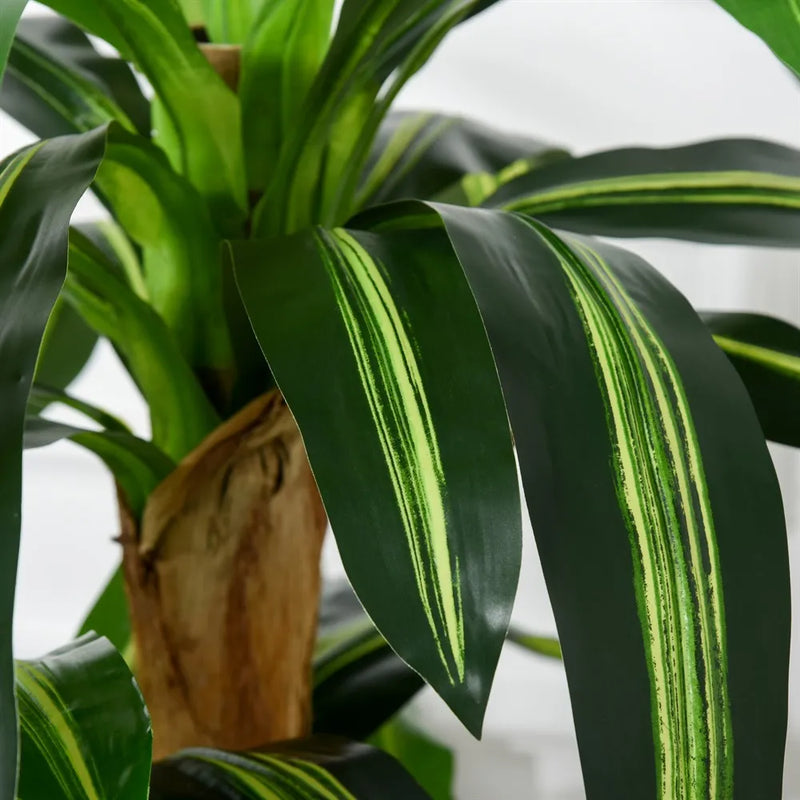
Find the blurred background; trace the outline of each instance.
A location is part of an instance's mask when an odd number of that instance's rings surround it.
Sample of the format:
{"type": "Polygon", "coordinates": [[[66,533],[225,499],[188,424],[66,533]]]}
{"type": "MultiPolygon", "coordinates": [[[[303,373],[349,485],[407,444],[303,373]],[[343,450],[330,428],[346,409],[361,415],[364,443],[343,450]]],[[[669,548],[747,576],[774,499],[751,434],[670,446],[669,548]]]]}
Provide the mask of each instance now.
{"type": "MultiPolygon", "coordinates": [[[[502,129],[546,139],[581,154],[622,145],[668,145],[725,136],[763,137],[800,147],[800,85],[759,40],[740,27],[710,0],[505,0],[452,33],[434,58],[399,96],[397,106],[465,114],[502,129]]],[[[36,656],[68,640],[117,562],[115,505],[111,480],[92,457],[67,443],[25,455],[22,545],[17,589],[14,640],[17,657],[36,656]]],[[[475,742],[431,692],[423,692],[405,713],[457,751],[456,797],[463,800],[536,798],[540,800],[579,800],[584,797],[565,678],[560,664],[507,648],[502,657],[481,743],[475,742]]],[[[800,325],[800,252],[711,246],[647,240],[624,243],[659,267],[698,308],[758,311],[800,325]]],[[[122,416],[139,435],[148,433],[145,407],[109,347],[101,344],[72,392],[122,416]]],[[[534,633],[556,633],[529,526],[515,618],[519,625],[534,633]]],[[[794,575],[800,574],[800,456],[787,448],[771,447],[783,487],[794,575]]],[[[795,623],[785,799],[800,800],[800,625],[795,623]]],[[[0,154],[4,155],[33,139],[5,115],[0,115],[0,154]]],[[[341,569],[330,536],[325,553],[325,570],[333,573],[341,569]]],[[[77,211],[82,220],[97,216],[99,208],[89,198],[77,211]]],[[[29,3],[28,14],[48,13],[35,3],[29,3]]],[[[800,589],[794,599],[795,618],[800,620],[800,589]]]]}

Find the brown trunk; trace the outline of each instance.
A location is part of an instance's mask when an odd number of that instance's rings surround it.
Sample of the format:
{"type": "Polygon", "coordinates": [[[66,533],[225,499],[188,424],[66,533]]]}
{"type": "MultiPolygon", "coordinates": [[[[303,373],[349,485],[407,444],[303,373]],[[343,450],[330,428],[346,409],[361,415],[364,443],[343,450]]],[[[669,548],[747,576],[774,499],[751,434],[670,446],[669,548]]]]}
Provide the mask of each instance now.
{"type": "Polygon", "coordinates": [[[187,746],[212,746],[238,750],[307,734],[310,723],[310,662],[315,633],[319,585],[319,559],[326,519],[297,426],[278,391],[254,401],[207,438],[154,492],[147,503],[140,532],[124,507],[122,513],[125,576],[137,655],[136,673],[152,716],[156,759],[187,746]]]}

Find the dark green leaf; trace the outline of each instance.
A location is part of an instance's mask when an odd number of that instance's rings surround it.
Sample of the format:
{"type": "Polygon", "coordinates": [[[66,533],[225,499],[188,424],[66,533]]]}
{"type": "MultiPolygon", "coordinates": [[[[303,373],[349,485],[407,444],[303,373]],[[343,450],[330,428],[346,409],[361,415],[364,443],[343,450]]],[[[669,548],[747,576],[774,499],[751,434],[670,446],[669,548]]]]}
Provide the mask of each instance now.
{"type": "Polygon", "coordinates": [[[71,212],[91,181],[103,153],[106,132],[102,131],[37,143],[7,160],[0,176],[0,367],[0,404],[5,416],[0,431],[0,461],[3,465],[0,492],[0,710],[0,797],[14,797],[17,759],[17,730],[13,691],[13,668],[11,650],[11,626],[20,526],[21,457],[24,416],[42,336],[66,272],[67,228],[71,212]]]}
{"type": "Polygon", "coordinates": [[[472,731],[478,733],[515,593],[520,560],[521,528],[516,472],[505,410],[483,325],[463,273],[446,241],[425,233],[383,236],[321,229],[282,239],[233,244],[232,255],[241,294],[255,332],[278,383],[298,423],[351,582],[374,623],[401,656],[436,689],[472,731]]]}
{"type": "MultiPolygon", "coordinates": [[[[94,350],[98,336],[63,299],[59,298],[54,307],[45,330],[42,345],[36,365],[35,380],[54,389],[64,389],[75,379],[85,366],[94,350]]],[[[45,406],[37,405],[33,408],[40,412],[45,406]]],[[[54,401],[47,398],[46,403],[54,401]]]]}
{"type": "MultiPolygon", "coordinates": [[[[741,382],[685,299],[653,269],[632,254],[578,237],[558,236],[541,225],[507,213],[437,206],[480,306],[496,358],[513,428],[529,509],[564,653],[587,795],[593,798],[654,797],[733,798],[780,796],[786,719],[789,618],[788,564],[780,493],[762,433],[741,382]],[[753,530],[759,531],[759,547],[753,548],[753,530]]],[[[361,222],[384,230],[432,223],[429,206],[417,203],[388,207],[361,222]]]]}
{"type": "Polygon", "coordinates": [[[40,138],[88,130],[113,120],[132,130],[150,135],[149,107],[128,64],[117,57],[100,56],[81,29],[60,17],[30,17],[21,21],[11,52],[6,76],[0,94],[0,106],[40,138]]]}
{"type": "Polygon", "coordinates": [[[24,448],[43,447],[66,438],[94,453],[104,462],[114,476],[135,517],[140,518],[149,494],[175,468],[175,463],[154,445],[125,432],[111,430],[103,431],[87,430],[37,417],[29,417],[25,421],[24,448]]]}
{"type": "MultiPolygon", "coordinates": [[[[326,586],[321,600],[317,642],[315,649],[313,689],[314,731],[362,739],[373,733],[409,701],[424,684],[423,680],[398,657],[378,632],[364,611],[347,581],[326,586]]],[[[557,641],[544,637],[535,637],[512,628],[508,638],[528,650],[560,659],[560,649],[557,641]]]]}
{"type": "Polygon", "coordinates": [[[704,312],[701,317],[711,331],[717,343],[730,359],[748,390],[766,437],[774,441],[800,447],[800,330],[786,322],[759,314],[704,312]]]}
{"type": "Polygon", "coordinates": [[[102,39],[111,45],[125,58],[129,58],[129,51],[125,39],[116,25],[107,14],[101,3],[97,2],[86,2],[86,0],[42,0],[43,4],[49,7],[64,17],[72,21],[86,31],[102,39]]]}
{"type": "Polygon", "coordinates": [[[561,160],[510,180],[486,201],[487,205],[521,212],[564,229],[613,236],[657,236],[701,241],[790,246],[800,245],[800,151],[767,141],[733,139],[706,142],[678,148],[662,149],[638,148],[602,152],[580,158],[561,160]]]}
{"type": "Polygon", "coordinates": [[[395,758],[415,779],[433,800],[451,800],[452,796],[455,763],[452,751],[434,740],[400,718],[396,717],[381,727],[370,740],[370,744],[380,748],[395,758]]]}
{"type": "Polygon", "coordinates": [[[378,132],[366,165],[364,177],[355,202],[357,208],[398,199],[433,199],[445,192],[463,195],[463,204],[476,205],[484,200],[483,192],[495,191],[499,183],[529,169],[567,156],[566,152],[546,143],[523,136],[505,134],[468,119],[427,112],[398,111],[388,114],[378,132]],[[476,196],[476,189],[481,189],[481,196],[476,196]]]}
{"type": "Polygon", "coordinates": [[[332,800],[425,800],[426,794],[398,763],[384,752],[366,745],[332,737],[314,737],[310,739],[273,744],[262,750],[236,754],[199,748],[185,751],[167,760],[153,764],[150,800],[286,800],[311,800],[316,797],[332,800]]]}
{"type": "Polygon", "coordinates": [[[765,41],[777,56],[800,77],[800,13],[794,0],[716,0],[717,4],[725,9],[741,23],[765,41]]]}
{"type": "Polygon", "coordinates": [[[120,565],[115,571],[93,605],[89,613],[81,625],[78,635],[81,636],[91,631],[95,631],[100,635],[106,637],[130,664],[131,626],[125,590],[123,569],[120,565]]]}
{"type": "Polygon", "coordinates": [[[63,296],[97,332],[105,336],[113,343],[148,404],[154,443],[175,460],[179,460],[198,444],[218,424],[219,419],[173,337],[158,314],[128,286],[100,250],[78,231],[72,230],[69,244],[69,272],[63,296]]]}
{"type": "Polygon", "coordinates": [[[152,737],[149,715],[140,692],[122,657],[106,639],[89,634],[38,660],[16,662],[16,691],[19,705],[21,757],[18,798],[35,800],[144,800],[147,796],[151,759],[152,737]]]}

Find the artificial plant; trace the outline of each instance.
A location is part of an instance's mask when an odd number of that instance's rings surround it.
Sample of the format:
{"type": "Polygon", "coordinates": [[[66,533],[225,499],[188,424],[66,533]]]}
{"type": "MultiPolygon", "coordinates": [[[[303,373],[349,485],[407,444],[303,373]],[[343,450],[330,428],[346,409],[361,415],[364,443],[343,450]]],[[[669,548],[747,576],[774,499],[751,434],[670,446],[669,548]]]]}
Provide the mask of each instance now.
{"type": "MultiPolygon", "coordinates": [[[[6,158],[0,176],[0,396],[3,402],[0,567],[0,793],[5,797],[155,798],[260,797],[414,797],[423,791],[385,752],[350,740],[365,737],[397,754],[433,750],[399,727],[377,730],[426,681],[477,736],[504,638],[564,659],[588,798],[772,798],[780,795],[786,721],[789,614],[788,564],[781,499],[764,437],[799,445],[800,330],[757,315],[700,314],[643,259],[589,236],[653,236],[776,246],[800,245],[800,151],[761,140],[720,140],[672,149],[624,149],[575,158],[559,147],[439,114],[391,111],[392,100],[452,28],[490,4],[479,0],[345,0],[337,14],[332,0],[48,0],[59,16],[18,21],[24,3],[13,0],[0,9],[0,64],[9,55],[0,104],[43,140],[6,158]],[[18,540],[21,451],[67,437],[104,459],[119,496],[121,565],[71,646],[16,668],[16,696],[10,636],[18,540]],[[108,413],[66,392],[99,335],[110,340],[149,406],[153,436],[144,442],[108,413]],[[561,643],[508,631],[520,563],[521,518],[515,450],[561,643]],[[320,596],[319,551],[329,520],[358,603],[344,589],[320,596]],[[110,213],[95,225],[68,227],[73,205],[90,188],[110,213]],[[53,401],[71,405],[88,417],[86,430],[50,421],[43,412],[53,401]],[[87,33],[106,41],[118,55],[101,54],[87,33]]],[[[776,1],[720,2],[766,39],[792,69],[800,71],[799,20],[776,1]]],[[[434,777],[417,775],[438,796],[447,762],[434,758],[434,777]]]]}

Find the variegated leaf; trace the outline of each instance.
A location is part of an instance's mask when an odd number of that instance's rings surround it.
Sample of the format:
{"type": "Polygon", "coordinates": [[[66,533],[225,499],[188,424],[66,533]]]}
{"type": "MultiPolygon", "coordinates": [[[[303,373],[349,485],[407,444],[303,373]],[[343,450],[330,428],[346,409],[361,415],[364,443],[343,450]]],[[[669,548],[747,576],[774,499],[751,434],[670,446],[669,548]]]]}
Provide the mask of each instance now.
{"type": "Polygon", "coordinates": [[[514,465],[507,419],[483,325],[462,272],[446,242],[422,235],[420,248],[408,248],[405,239],[320,229],[281,240],[234,244],[232,250],[239,287],[253,327],[277,381],[296,418],[351,582],[373,621],[400,656],[432,684],[471,730],[478,732],[515,592],[520,556],[520,517],[514,465]]]}

